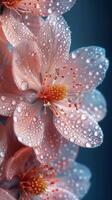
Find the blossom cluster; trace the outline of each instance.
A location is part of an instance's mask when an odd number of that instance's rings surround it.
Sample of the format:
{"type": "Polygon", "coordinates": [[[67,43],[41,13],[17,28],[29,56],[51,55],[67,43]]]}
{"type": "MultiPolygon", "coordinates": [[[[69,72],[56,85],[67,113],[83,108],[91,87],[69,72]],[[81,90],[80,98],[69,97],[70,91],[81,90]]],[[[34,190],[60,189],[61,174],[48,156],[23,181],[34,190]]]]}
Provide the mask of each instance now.
{"type": "Polygon", "coordinates": [[[0,53],[0,114],[1,118],[0,131],[0,200],[77,200],[82,199],[87,192],[90,186],[91,173],[89,169],[83,165],[76,162],[77,155],[80,147],[93,148],[101,145],[103,141],[103,133],[101,128],[98,123],[105,117],[107,111],[105,99],[99,90],[95,89],[103,82],[109,63],[103,48],[96,46],[82,47],[72,52],[70,51],[71,41],[71,32],[69,27],[62,14],[71,9],[77,0],[2,0],[0,4],[0,53]]]}

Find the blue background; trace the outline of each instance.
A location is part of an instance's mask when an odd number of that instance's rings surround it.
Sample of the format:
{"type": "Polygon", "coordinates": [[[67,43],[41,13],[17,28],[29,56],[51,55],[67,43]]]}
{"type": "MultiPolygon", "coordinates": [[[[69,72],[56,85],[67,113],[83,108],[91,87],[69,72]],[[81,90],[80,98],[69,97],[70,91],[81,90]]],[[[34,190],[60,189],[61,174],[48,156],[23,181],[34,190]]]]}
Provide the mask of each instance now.
{"type": "Polygon", "coordinates": [[[76,6],[72,9],[69,13],[65,14],[65,17],[68,22],[72,32],[72,45],[71,50],[84,46],[95,45],[101,46],[105,48],[107,52],[107,56],[110,61],[110,69],[108,70],[107,75],[103,83],[99,88],[102,92],[106,98],[108,106],[108,112],[107,116],[100,124],[104,132],[104,136],[105,136],[103,145],[101,147],[94,149],[81,149],[78,160],[82,163],[86,164],[91,170],[93,175],[92,180],[92,186],[84,200],[112,200],[112,133],[111,129],[112,121],[112,77],[111,69],[112,53],[112,25],[111,21],[112,17],[112,1],[106,0],[77,0],[76,6]]]}

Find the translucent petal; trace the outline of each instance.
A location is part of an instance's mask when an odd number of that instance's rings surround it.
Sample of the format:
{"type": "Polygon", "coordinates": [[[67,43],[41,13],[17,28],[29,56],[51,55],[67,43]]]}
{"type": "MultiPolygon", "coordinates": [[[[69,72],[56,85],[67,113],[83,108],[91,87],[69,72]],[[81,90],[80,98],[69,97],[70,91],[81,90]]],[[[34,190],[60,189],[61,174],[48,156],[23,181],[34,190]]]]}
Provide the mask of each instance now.
{"type": "Polygon", "coordinates": [[[54,115],[54,123],[57,129],[61,134],[64,137],[70,141],[73,142],[78,145],[84,147],[91,148],[99,146],[103,141],[103,134],[101,129],[95,119],[93,118],[87,113],[81,110],[76,110],[74,109],[62,111],[62,110],[57,109],[57,111],[58,115],[54,115]]]}
{"type": "Polygon", "coordinates": [[[59,153],[59,151],[61,140],[60,135],[54,125],[52,121],[52,116],[50,116],[50,113],[49,113],[44,116],[45,129],[44,134],[44,136],[42,142],[36,149],[35,147],[35,152],[37,156],[37,159],[43,164],[49,163],[51,161],[57,157],[59,153]]]}
{"type": "MultiPolygon", "coordinates": [[[[74,69],[75,70],[74,75],[75,82],[81,85],[82,86],[81,89],[85,91],[95,88],[103,81],[104,77],[109,65],[109,63],[105,56],[105,50],[100,47],[91,46],[89,47],[81,48],[72,53],[71,52],[70,62],[71,60],[71,65],[74,69]]],[[[71,88],[73,91],[73,84],[71,84],[71,88]]],[[[74,84],[74,89],[77,89],[77,86],[76,88],[74,84]]]]}
{"type": "Polygon", "coordinates": [[[25,40],[34,39],[34,37],[33,33],[29,30],[27,26],[26,26],[13,16],[13,12],[10,12],[10,10],[8,11],[6,11],[2,17],[0,19],[2,23],[2,28],[7,40],[8,40],[11,45],[14,46],[18,45],[21,41],[25,40]]]}
{"type": "MultiPolygon", "coordinates": [[[[38,44],[40,48],[42,51],[43,59],[42,57],[43,65],[43,73],[48,72],[48,76],[52,75],[52,74],[54,71],[54,69],[64,65],[66,59],[68,59],[71,42],[71,34],[68,26],[66,22],[63,17],[58,15],[52,14],[44,21],[41,21],[40,29],[38,35],[38,44]]],[[[56,74],[55,75],[56,77],[56,74]]]]}
{"type": "Polygon", "coordinates": [[[11,194],[7,191],[1,188],[0,189],[0,198],[3,200],[8,200],[6,199],[11,200],[17,200],[11,195],[9,195],[11,194]]]}
{"type": "Polygon", "coordinates": [[[44,130],[44,126],[43,119],[41,117],[41,107],[37,104],[30,104],[25,102],[21,102],[17,107],[14,113],[14,130],[17,137],[20,142],[28,146],[33,147],[37,147],[42,142],[44,130]]]}
{"type": "Polygon", "coordinates": [[[60,187],[70,191],[70,192],[74,192],[76,196],[80,197],[78,198],[83,198],[88,191],[89,187],[90,187],[90,183],[91,173],[89,169],[85,166],[81,164],[74,162],[69,168],[69,169],[64,172],[62,179],[59,183],[59,185],[60,187]]]}
{"type": "Polygon", "coordinates": [[[78,154],[79,149],[78,146],[73,143],[72,143],[68,141],[62,137],[61,138],[61,142],[60,147],[58,153],[58,155],[56,159],[54,159],[53,163],[53,167],[54,167],[57,173],[61,175],[63,172],[67,171],[67,170],[72,164],[76,158],[78,154]]]}
{"type": "Polygon", "coordinates": [[[20,97],[15,95],[8,94],[2,93],[4,94],[0,94],[0,115],[7,116],[12,116],[14,111],[15,110],[17,105],[20,101],[20,97]]]}
{"type": "Polygon", "coordinates": [[[99,121],[103,119],[105,116],[107,112],[107,108],[105,99],[101,93],[101,92],[97,90],[93,90],[93,91],[81,95],[80,104],[81,102],[81,108],[86,111],[90,114],[95,118],[95,120],[99,121]]]}
{"type": "Polygon", "coordinates": [[[18,175],[19,174],[23,172],[25,164],[29,158],[30,158],[33,153],[33,152],[32,148],[24,147],[19,150],[17,151],[16,152],[8,161],[5,169],[6,171],[6,176],[8,180],[12,179],[13,177],[18,175]]]}
{"type": "Polygon", "coordinates": [[[79,198],[73,193],[68,190],[65,189],[57,186],[58,187],[49,187],[49,191],[44,194],[40,195],[40,196],[42,200],[46,199],[51,200],[57,199],[58,200],[79,200],[79,198]]]}
{"type": "Polygon", "coordinates": [[[19,89],[24,90],[33,89],[37,91],[41,85],[39,80],[40,76],[39,71],[40,73],[40,53],[39,51],[36,43],[32,41],[28,41],[30,42],[25,42],[21,43],[15,48],[13,56],[13,74],[15,82],[19,89]]]}
{"type": "Polygon", "coordinates": [[[60,0],[41,0],[37,2],[37,0],[27,1],[29,0],[23,0],[25,1],[21,1],[18,5],[18,7],[21,11],[23,10],[29,13],[31,13],[42,16],[46,16],[52,13],[52,12],[56,12],[61,14],[65,13],[65,12],[70,10],[73,5],[75,4],[76,0],[62,0],[64,1],[60,0]]]}

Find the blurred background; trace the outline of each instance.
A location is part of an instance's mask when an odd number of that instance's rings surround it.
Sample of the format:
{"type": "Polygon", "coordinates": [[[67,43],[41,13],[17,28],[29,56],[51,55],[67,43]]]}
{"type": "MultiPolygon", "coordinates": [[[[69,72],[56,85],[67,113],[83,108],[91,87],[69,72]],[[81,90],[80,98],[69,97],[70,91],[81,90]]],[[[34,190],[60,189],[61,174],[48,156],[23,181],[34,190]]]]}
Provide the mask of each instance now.
{"type": "Polygon", "coordinates": [[[112,21],[111,23],[112,15],[112,0],[77,0],[76,6],[72,9],[69,13],[65,14],[65,17],[68,22],[72,32],[72,45],[71,50],[84,46],[97,45],[105,48],[107,56],[110,61],[110,67],[107,73],[107,75],[103,83],[99,88],[102,92],[106,98],[108,106],[108,113],[106,117],[100,124],[104,132],[104,142],[102,146],[98,148],[94,149],[81,149],[78,160],[86,165],[91,169],[92,173],[92,186],[84,200],[112,200],[112,133],[111,129],[112,125],[112,74],[111,70],[112,54],[112,21]]]}

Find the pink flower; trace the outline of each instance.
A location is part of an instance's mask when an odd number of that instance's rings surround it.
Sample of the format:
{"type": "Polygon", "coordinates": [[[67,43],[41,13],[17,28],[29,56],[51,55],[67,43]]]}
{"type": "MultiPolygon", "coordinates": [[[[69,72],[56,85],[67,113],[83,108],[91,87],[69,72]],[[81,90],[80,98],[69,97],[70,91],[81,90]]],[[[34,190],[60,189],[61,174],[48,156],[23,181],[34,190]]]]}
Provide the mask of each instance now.
{"type": "MultiPolygon", "coordinates": [[[[89,188],[91,175],[90,171],[84,166],[75,162],[71,163],[73,164],[69,166],[66,165],[66,161],[68,161],[68,157],[65,156],[50,165],[46,164],[47,165],[42,165],[38,162],[32,149],[27,147],[23,147],[15,151],[15,152],[9,159],[5,160],[5,163],[3,167],[4,171],[4,175],[1,180],[0,183],[0,195],[1,199],[6,200],[6,199],[11,200],[18,200],[16,199],[25,200],[31,200],[38,199],[38,198],[42,200],[51,200],[55,199],[60,200],[64,199],[69,200],[77,200],[83,197],[87,192],[89,188]],[[67,166],[64,170],[63,166],[67,166]]],[[[70,157],[70,148],[68,151],[70,157]]]]}
{"type": "Polygon", "coordinates": [[[6,95],[4,101],[2,93],[0,104],[1,110],[0,114],[12,115],[14,111],[14,127],[15,133],[19,141],[26,145],[34,147],[39,145],[43,140],[44,137],[49,138],[49,136],[45,136],[45,133],[50,135],[54,141],[60,137],[59,133],[65,138],[71,142],[83,147],[94,147],[98,146],[102,143],[103,139],[102,131],[97,122],[104,118],[106,112],[106,103],[104,98],[100,92],[94,89],[103,81],[108,67],[108,61],[105,57],[105,50],[99,47],[92,46],[90,47],[81,48],[69,54],[71,41],[71,34],[68,26],[62,16],[52,15],[45,20],[41,19],[41,25],[37,37],[37,42],[33,41],[26,41],[21,43],[15,48],[13,58],[13,76],[16,84],[20,91],[23,91],[24,97],[20,103],[16,100],[14,105],[12,102],[15,97],[6,95]],[[55,140],[53,135],[55,132],[55,140]]]}

